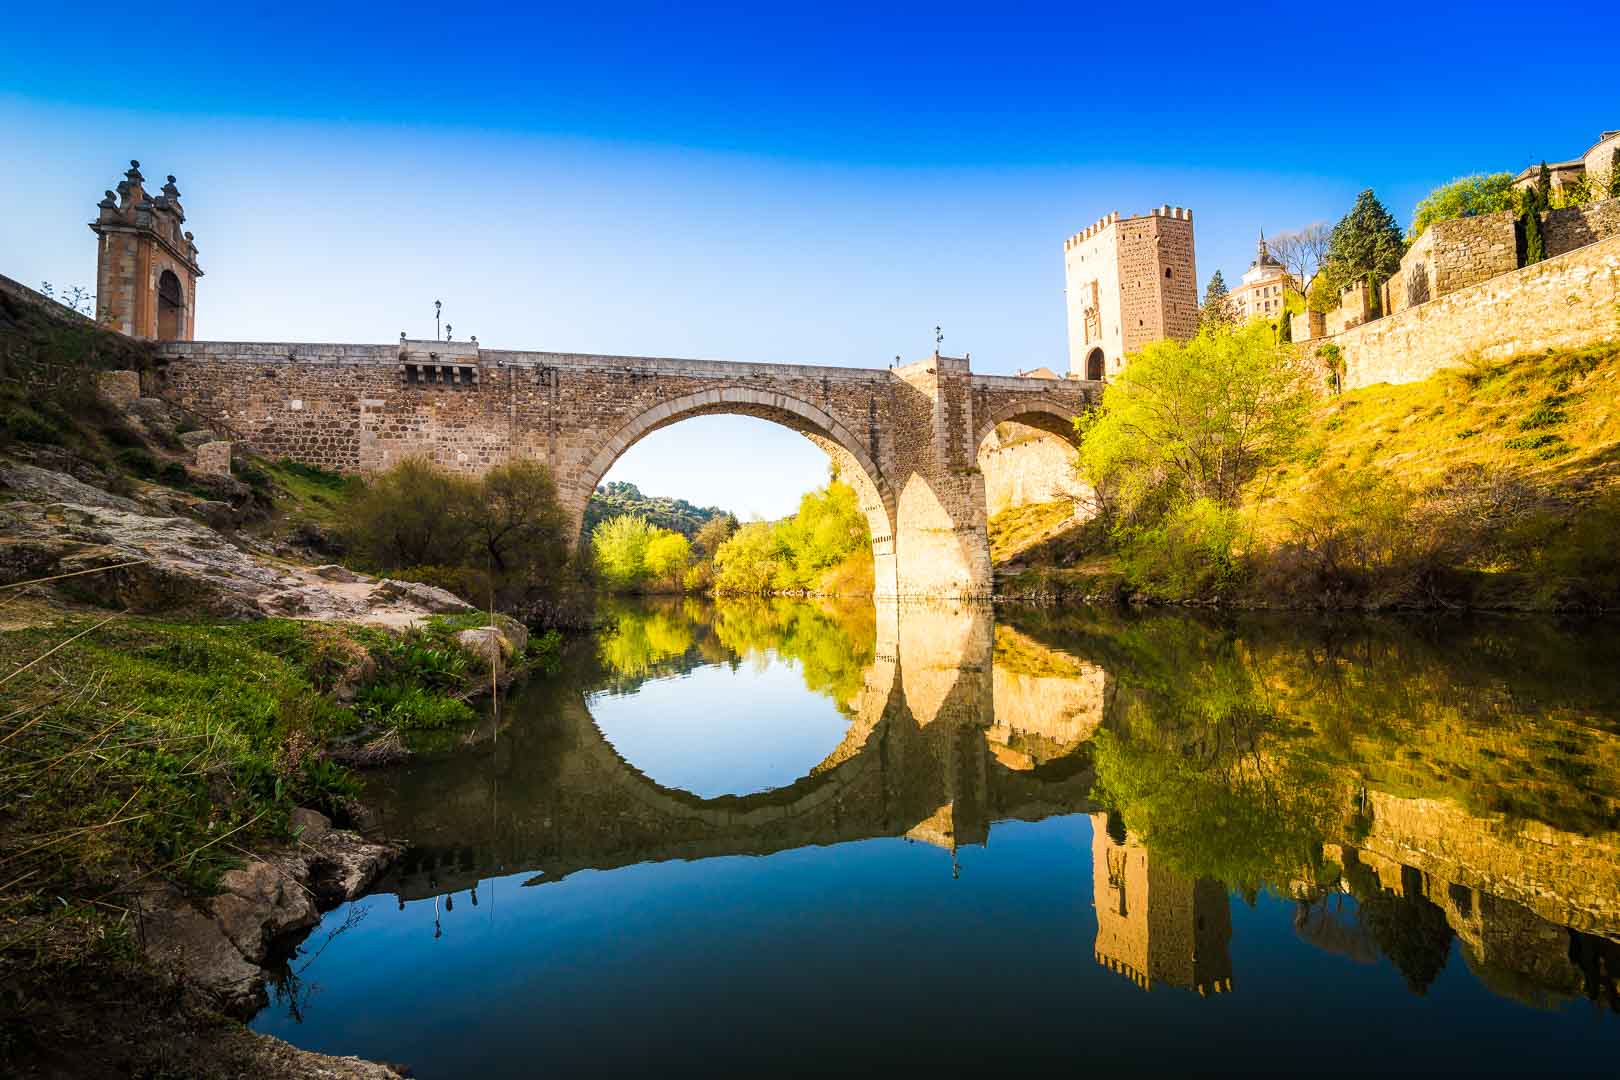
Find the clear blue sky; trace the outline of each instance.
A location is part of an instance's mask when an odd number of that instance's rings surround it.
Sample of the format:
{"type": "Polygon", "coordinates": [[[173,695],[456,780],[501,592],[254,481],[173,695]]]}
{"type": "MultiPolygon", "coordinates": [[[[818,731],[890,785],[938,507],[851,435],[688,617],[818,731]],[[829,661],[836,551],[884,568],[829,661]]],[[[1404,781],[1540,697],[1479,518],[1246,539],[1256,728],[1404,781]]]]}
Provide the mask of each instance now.
{"type": "MultiPolygon", "coordinates": [[[[1109,211],[1138,212],[1165,202],[1194,208],[1200,280],[1246,269],[1256,233],[1335,219],[1370,185],[1404,223],[1421,194],[1454,176],[1576,156],[1620,120],[1620,5],[1575,3],[1528,17],[1522,5],[1363,7],[1197,5],[894,7],[880,13],[821,4],[800,14],[689,5],[519,12],[473,5],[392,5],[344,13],[293,4],[22,5],[5,15],[0,61],[0,272],[29,283],[92,284],[95,252],[85,221],[132,156],[151,178],[176,173],[205,268],[196,321],[200,338],[377,341],[432,334],[432,300],[443,298],[448,322],[490,346],[874,366],[926,354],[937,322],[949,353],[972,352],[977,371],[1065,365],[1062,239],[1109,211]],[[1556,31],[1558,53],[1542,55],[1535,30],[1556,31]]],[[[669,428],[632,449],[611,474],[654,491],[775,517],[824,476],[824,458],[798,437],[756,421],[717,418],[669,428]]]]}

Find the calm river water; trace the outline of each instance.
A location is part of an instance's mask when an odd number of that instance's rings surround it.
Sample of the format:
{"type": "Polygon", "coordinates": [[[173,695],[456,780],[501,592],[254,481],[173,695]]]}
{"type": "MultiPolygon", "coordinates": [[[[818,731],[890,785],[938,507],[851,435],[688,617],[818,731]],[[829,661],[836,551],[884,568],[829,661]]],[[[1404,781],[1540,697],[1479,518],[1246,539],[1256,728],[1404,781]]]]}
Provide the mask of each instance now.
{"type": "Polygon", "coordinates": [[[253,1026],[311,1049],[409,1064],[420,1078],[646,1073],[1088,1070],[1395,1074],[1517,1072],[1616,1075],[1620,1047],[1620,644],[1612,626],[1494,620],[1314,620],[830,605],[793,601],[715,605],[689,601],[616,607],[602,635],[570,646],[562,674],[528,683],[475,732],[459,733],[368,785],[390,831],[414,845],[375,894],[331,912],[290,962],[285,984],[253,1026]]]}

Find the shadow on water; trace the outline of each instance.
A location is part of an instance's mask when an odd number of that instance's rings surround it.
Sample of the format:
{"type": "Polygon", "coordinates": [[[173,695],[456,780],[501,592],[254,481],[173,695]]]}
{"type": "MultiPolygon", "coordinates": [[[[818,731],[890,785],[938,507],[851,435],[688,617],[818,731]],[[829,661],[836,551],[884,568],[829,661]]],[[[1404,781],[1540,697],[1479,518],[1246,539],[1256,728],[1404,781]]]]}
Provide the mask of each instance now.
{"type": "MultiPolygon", "coordinates": [[[[721,879],[733,873],[726,858],[826,851],[816,866],[881,900],[903,850],[866,844],[899,841],[941,850],[956,873],[971,848],[996,865],[990,836],[1005,834],[1027,879],[972,911],[940,915],[991,938],[985,912],[1035,930],[1047,880],[1089,890],[1084,965],[1144,989],[1178,987],[1208,997],[1268,986],[1275,970],[1322,971],[1324,963],[1393,970],[1408,999],[1454,985],[1459,971],[1492,1002],[1556,1010],[1578,1000],[1614,1012],[1620,956],[1620,648],[1609,626],[1500,619],[1312,619],[930,606],[906,608],[790,601],[715,604],[689,600],[615,606],[599,636],[570,645],[560,676],[521,687],[508,702],[497,737],[491,723],[371,783],[389,829],[414,845],[379,888],[399,906],[433,903],[435,931],[500,880],[552,891],[596,872],[679,864],[721,879]],[[660,781],[662,761],[626,759],[597,718],[609,699],[645,700],[650,683],[689,679],[671,691],[703,696],[698,715],[771,711],[724,676],[758,669],[796,672],[804,705],[835,716],[841,731],[788,781],[763,790],[706,797],[660,781]],[[1037,854],[1018,823],[1065,822],[1037,854]],[[1265,961],[1241,947],[1247,934],[1267,944],[1265,961]],[[718,690],[692,677],[716,671],[718,690]]],[[[774,732],[695,723],[686,739],[758,742],[742,750],[770,753],[774,732]]],[[[778,943],[832,917],[791,908],[778,943]]],[[[767,859],[751,872],[763,906],[779,861],[767,859]]],[[[1085,978],[1064,953],[1070,980],[1085,978]]]]}

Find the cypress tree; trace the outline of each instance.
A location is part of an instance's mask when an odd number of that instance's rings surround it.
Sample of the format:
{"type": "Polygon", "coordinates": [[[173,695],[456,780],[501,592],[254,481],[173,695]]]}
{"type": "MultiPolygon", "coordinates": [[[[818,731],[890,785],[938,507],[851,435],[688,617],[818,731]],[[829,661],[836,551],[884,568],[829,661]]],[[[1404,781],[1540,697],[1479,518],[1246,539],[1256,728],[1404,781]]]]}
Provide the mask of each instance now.
{"type": "Polygon", "coordinates": [[[1525,240],[1525,265],[1530,265],[1545,259],[1545,243],[1541,229],[1538,210],[1533,205],[1523,217],[1523,225],[1525,240]]]}
{"type": "Polygon", "coordinates": [[[1620,197],[1620,145],[1612,151],[1607,186],[1607,194],[1611,197],[1620,197]]]}

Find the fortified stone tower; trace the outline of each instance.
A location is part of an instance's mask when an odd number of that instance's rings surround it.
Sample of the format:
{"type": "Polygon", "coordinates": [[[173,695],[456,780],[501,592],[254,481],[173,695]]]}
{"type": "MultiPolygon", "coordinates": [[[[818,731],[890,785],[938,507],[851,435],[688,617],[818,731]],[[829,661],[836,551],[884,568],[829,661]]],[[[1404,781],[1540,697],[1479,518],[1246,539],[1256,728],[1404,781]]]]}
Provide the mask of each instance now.
{"type": "Polygon", "coordinates": [[[1165,205],[1143,216],[1121,218],[1116,211],[1064,242],[1071,375],[1097,381],[1119,372],[1126,354],[1156,340],[1193,337],[1198,327],[1197,279],[1191,210],[1165,205]]]}
{"type": "Polygon", "coordinates": [[[99,237],[97,281],[97,321],[135,338],[165,340],[193,340],[196,280],[202,276],[191,232],[181,231],[185,218],[173,175],[168,176],[159,196],[147,195],[138,161],[133,160],[124,180],[100,202],[98,219],[89,226],[99,237]]]}
{"type": "Polygon", "coordinates": [[[1232,968],[1229,948],[1231,927],[1228,897],[1222,885],[1208,879],[1190,880],[1151,860],[1150,854],[1135,836],[1127,833],[1123,842],[1108,834],[1108,814],[1093,814],[1093,887],[1098,926],[1094,950],[1097,963],[1124,976],[1146,991],[1160,983],[1194,990],[1200,994],[1231,992],[1232,968]]]}

